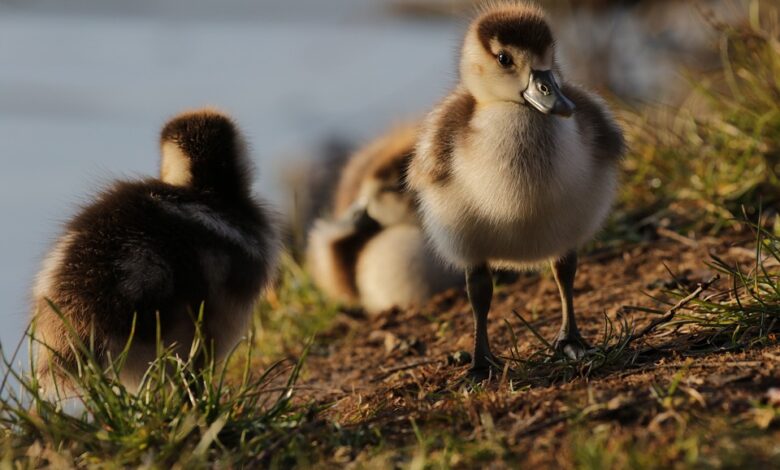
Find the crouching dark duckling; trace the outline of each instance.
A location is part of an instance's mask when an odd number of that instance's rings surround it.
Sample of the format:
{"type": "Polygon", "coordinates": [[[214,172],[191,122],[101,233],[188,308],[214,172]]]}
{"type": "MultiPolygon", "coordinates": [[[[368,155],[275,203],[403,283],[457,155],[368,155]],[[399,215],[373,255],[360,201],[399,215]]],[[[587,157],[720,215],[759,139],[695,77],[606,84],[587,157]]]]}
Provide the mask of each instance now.
{"type": "Polygon", "coordinates": [[[70,389],[64,371],[75,372],[78,360],[74,340],[93,345],[95,358],[103,365],[116,358],[126,346],[135,318],[135,331],[126,362],[118,377],[130,390],[137,388],[146,369],[155,356],[158,325],[164,346],[176,345],[178,354],[186,354],[195,335],[195,320],[203,304],[203,335],[217,359],[224,357],[245,332],[257,298],[269,280],[279,251],[279,237],[273,215],[251,195],[251,167],[241,134],[229,116],[210,110],[199,110],[178,115],[164,126],[161,133],[161,169],[159,178],[116,182],[72,218],[44,262],[33,289],[34,335],[38,343],[37,372],[45,391],[51,391],[54,384],[70,389]],[[48,300],[56,306],[63,318],[50,308],[48,300]],[[77,339],[70,333],[66,322],[74,329],[77,339]]]}

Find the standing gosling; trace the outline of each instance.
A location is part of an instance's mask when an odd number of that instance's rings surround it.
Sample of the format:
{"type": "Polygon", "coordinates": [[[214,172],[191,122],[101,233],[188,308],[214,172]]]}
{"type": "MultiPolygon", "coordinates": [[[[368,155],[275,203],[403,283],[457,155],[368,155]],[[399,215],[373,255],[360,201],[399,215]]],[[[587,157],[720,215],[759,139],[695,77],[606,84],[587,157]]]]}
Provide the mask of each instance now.
{"type": "Polygon", "coordinates": [[[625,148],[622,134],[602,100],[564,81],[555,58],[554,38],[541,9],[524,3],[506,3],[488,7],[470,24],[461,51],[460,84],[427,116],[410,170],[409,185],[417,191],[425,230],[442,256],[450,262],[465,269],[468,295],[475,319],[474,355],[470,376],[477,378],[487,377],[491,364],[500,364],[489,348],[487,318],[492,296],[491,267],[525,268],[550,261],[563,303],[562,325],[553,345],[571,357],[580,357],[588,347],[574,322],[573,285],[577,264],[576,249],[593,238],[610,210],[618,182],[618,165],[625,148]]]}
{"type": "Polygon", "coordinates": [[[76,339],[87,345],[94,339],[94,355],[103,366],[116,358],[126,345],[135,315],[135,332],[126,362],[118,377],[131,390],[136,388],[149,364],[155,357],[158,312],[161,337],[166,347],[176,343],[180,353],[188,351],[195,334],[194,322],[204,304],[204,337],[219,359],[225,355],[245,332],[255,302],[270,276],[277,256],[279,236],[271,216],[250,194],[251,172],[242,137],[231,118],[209,109],[182,114],[168,122],[161,131],[161,178],[115,182],[68,223],[63,234],[45,260],[34,287],[35,336],[40,343],[36,369],[47,393],[54,384],[73,390],[62,371],[77,372],[76,339]],[[50,299],[78,336],[74,339],[61,318],[47,305],[50,299]]]}
{"type": "Polygon", "coordinates": [[[414,198],[405,190],[406,169],[415,145],[418,128],[416,124],[396,127],[353,155],[341,173],[334,199],[333,219],[318,219],[309,234],[307,265],[316,284],[327,296],[349,304],[358,304],[369,313],[375,313],[395,307],[407,307],[424,302],[436,293],[460,284],[462,277],[443,265],[431,250],[420,227],[414,198]]]}

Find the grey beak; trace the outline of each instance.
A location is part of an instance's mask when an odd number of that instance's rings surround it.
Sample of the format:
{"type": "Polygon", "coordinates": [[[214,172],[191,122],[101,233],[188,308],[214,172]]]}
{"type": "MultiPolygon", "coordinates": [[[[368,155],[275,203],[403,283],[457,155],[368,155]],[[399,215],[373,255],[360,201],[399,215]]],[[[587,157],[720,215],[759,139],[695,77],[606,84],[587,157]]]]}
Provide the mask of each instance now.
{"type": "Polygon", "coordinates": [[[528,86],[522,94],[523,98],[532,106],[539,111],[545,114],[553,114],[567,117],[571,116],[575,109],[575,104],[563,94],[555,81],[551,71],[534,71],[531,72],[528,86]]]}

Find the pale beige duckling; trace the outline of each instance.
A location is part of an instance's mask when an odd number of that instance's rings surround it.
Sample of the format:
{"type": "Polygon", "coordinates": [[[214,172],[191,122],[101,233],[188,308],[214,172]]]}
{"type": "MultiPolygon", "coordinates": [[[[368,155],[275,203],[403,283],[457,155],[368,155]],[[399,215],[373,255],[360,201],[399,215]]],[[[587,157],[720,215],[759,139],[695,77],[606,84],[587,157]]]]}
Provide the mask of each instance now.
{"type": "Polygon", "coordinates": [[[372,142],[352,156],[343,170],[335,192],[333,218],[317,220],[310,232],[307,253],[307,265],[317,285],[330,297],[344,303],[363,307],[368,313],[375,313],[395,307],[403,308],[423,303],[433,295],[448,288],[462,284],[462,278],[438,260],[428,245],[419,225],[414,199],[405,187],[406,168],[416,142],[417,126],[413,124],[399,126],[372,142]]]}
{"type": "Polygon", "coordinates": [[[461,51],[459,84],[426,118],[409,170],[409,186],[417,192],[423,226],[441,256],[466,272],[467,291],[475,319],[475,341],[471,375],[479,379],[488,375],[491,365],[501,362],[491,353],[486,324],[492,296],[491,267],[523,269],[550,262],[560,291],[563,307],[561,330],[553,342],[557,349],[577,358],[588,348],[574,321],[573,285],[577,264],[576,250],[595,236],[609,212],[618,184],[618,165],[625,148],[622,133],[605,104],[594,95],[566,82],[556,60],[554,38],[543,12],[538,6],[517,2],[501,2],[486,7],[469,26],[461,51]]]}

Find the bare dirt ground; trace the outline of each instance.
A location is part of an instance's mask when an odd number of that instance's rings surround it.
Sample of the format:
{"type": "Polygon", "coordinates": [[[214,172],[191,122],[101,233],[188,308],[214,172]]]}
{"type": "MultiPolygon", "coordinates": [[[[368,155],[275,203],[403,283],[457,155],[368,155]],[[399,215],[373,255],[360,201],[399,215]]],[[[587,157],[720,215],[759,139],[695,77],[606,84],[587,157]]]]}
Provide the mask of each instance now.
{"type": "MultiPolygon", "coordinates": [[[[343,426],[379,428],[383,436],[399,445],[416,443],[411,424],[474,440],[498,436],[505,454],[500,458],[538,464],[559,465],[571,462],[569,440],[575,426],[590,428],[607,422],[614,435],[624,435],[635,441],[651,436],[653,444],[662,445],[677,438],[682,420],[693,426],[697,420],[706,427],[710,416],[744,419],[756,403],[766,402],[768,389],[780,386],[780,346],[771,334],[769,345],[736,350],[717,346],[723,343],[714,332],[691,329],[660,328],[629,345],[617,360],[594,369],[587,362],[568,368],[540,361],[538,353],[544,346],[513,312],[521,314],[547,341],[553,338],[559,326],[560,304],[557,288],[549,273],[525,273],[512,283],[497,287],[490,316],[490,335],[494,352],[508,359],[509,370],[467,394],[460,380],[469,366],[454,364],[452,354],[472,348],[472,318],[465,293],[454,291],[444,293],[422,308],[405,311],[390,311],[373,318],[342,314],[333,328],[313,346],[298,388],[302,399],[331,404],[326,416],[343,426]]],[[[701,240],[663,239],[581,257],[576,286],[577,319],[583,335],[594,345],[604,340],[605,315],[617,325],[622,317],[638,329],[659,315],[630,308],[636,306],[666,310],[679,299],[670,299],[666,291],[675,285],[672,275],[690,289],[712,277],[715,271],[706,264],[712,253],[729,260],[751,263],[751,234],[734,234],[726,238],[701,240]]],[[[702,293],[702,297],[727,287],[723,279],[702,293]]]]}

